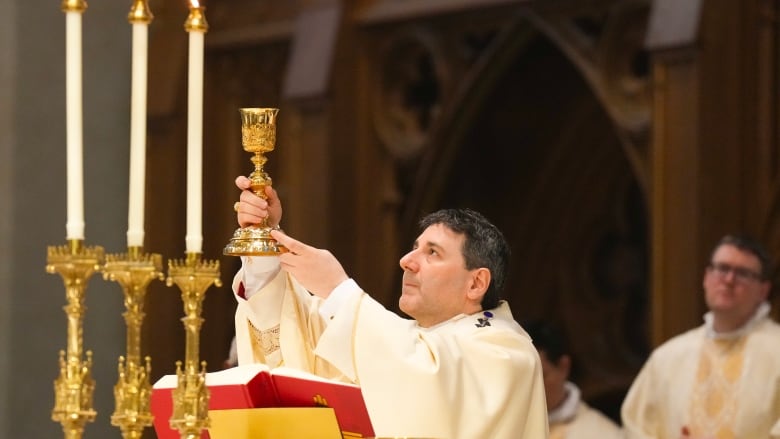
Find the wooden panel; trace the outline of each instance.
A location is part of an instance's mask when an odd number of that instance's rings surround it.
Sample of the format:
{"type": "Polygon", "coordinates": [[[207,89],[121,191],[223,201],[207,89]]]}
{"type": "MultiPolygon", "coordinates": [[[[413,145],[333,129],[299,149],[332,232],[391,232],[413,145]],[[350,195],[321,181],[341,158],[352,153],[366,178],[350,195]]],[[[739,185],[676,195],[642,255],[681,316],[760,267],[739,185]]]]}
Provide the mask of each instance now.
{"type": "Polygon", "coordinates": [[[700,225],[699,172],[697,101],[697,70],[691,53],[668,54],[654,63],[653,74],[654,106],[655,112],[653,134],[652,161],[652,202],[651,206],[652,230],[652,343],[657,345],[674,335],[695,326],[701,309],[700,272],[692,269],[692,261],[698,261],[700,244],[698,229],[700,225]]]}

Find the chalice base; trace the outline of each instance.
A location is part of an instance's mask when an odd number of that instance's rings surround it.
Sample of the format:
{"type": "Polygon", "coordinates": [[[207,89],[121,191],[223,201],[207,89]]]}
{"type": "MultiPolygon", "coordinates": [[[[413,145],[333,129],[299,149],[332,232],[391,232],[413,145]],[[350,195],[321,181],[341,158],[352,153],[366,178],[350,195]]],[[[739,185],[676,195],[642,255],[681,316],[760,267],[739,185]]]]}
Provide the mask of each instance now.
{"type": "Polygon", "coordinates": [[[230,241],[223,251],[223,254],[233,256],[276,256],[289,250],[271,237],[270,233],[273,229],[271,227],[249,226],[250,227],[240,228],[235,231],[230,241]]]}

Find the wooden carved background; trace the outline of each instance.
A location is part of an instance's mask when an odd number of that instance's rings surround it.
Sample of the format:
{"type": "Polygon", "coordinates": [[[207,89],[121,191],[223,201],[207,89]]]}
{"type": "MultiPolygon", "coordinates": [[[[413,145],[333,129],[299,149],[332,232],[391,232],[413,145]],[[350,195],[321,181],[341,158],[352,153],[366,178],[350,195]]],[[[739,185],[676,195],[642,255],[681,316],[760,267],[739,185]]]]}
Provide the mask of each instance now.
{"type": "MultiPolygon", "coordinates": [[[[518,320],[547,319],[556,322],[570,338],[580,382],[586,397],[612,414],[649,349],[646,320],[648,310],[647,137],[649,125],[647,58],[641,47],[648,5],[635,1],[632,7],[607,5],[581,16],[568,11],[544,11],[528,14],[470,15],[469,26],[458,27],[449,22],[428,24],[423,32],[415,24],[373,34],[379,53],[373,120],[380,143],[389,156],[383,212],[402,242],[411,242],[416,234],[415,219],[440,207],[463,206],[481,210],[504,230],[513,247],[513,262],[506,293],[518,320]]],[[[390,305],[396,306],[398,271],[386,285],[390,305]]]]}
{"type": "MultiPolygon", "coordinates": [[[[312,244],[330,249],[360,285],[389,308],[397,310],[400,257],[416,237],[416,219],[440,207],[465,206],[482,211],[502,229],[512,244],[513,262],[506,293],[518,321],[547,318],[561,326],[569,337],[584,397],[614,417],[625,392],[653,344],[701,321],[700,275],[712,242],[724,231],[744,229],[763,239],[779,255],[777,176],[778,37],[776,1],[704,1],[691,42],[657,48],[647,43],[654,2],[645,0],[443,2],[367,1],[279,2],[228,0],[206,3],[211,29],[207,35],[204,164],[204,254],[221,261],[224,288],[207,293],[201,352],[213,370],[224,360],[232,333],[234,301],[228,288],[239,261],[219,255],[234,228],[235,175],[250,172],[249,155],[240,148],[239,106],[279,106],[278,148],[268,155],[268,170],[285,202],[284,230],[312,244]],[[723,25],[740,27],[744,40],[729,40],[722,31],[723,25]],[[716,53],[696,44],[699,37],[720,50],[716,53]],[[723,56],[735,64],[725,75],[723,56]]],[[[184,254],[184,170],[166,165],[185,152],[186,58],[168,56],[186,46],[171,0],[155,11],[157,39],[152,34],[152,54],[158,58],[150,91],[149,214],[148,248],[167,255],[184,254]]],[[[149,319],[144,336],[159,375],[170,372],[183,353],[180,300],[174,290],[159,287],[149,295],[149,319]]]]}

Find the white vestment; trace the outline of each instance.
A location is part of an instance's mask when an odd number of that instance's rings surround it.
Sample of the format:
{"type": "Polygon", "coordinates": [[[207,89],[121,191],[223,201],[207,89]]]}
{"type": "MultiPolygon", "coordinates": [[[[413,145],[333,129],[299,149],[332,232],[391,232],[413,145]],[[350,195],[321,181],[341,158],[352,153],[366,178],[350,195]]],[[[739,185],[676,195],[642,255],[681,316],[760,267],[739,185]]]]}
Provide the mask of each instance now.
{"type": "Polygon", "coordinates": [[[559,407],[549,412],[550,434],[550,439],[620,439],[624,436],[619,426],[603,414],[587,405],[581,398],[580,389],[574,384],[568,381],[565,385],[567,392],[566,398],[559,407]]]}
{"type": "Polygon", "coordinates": [[[493,310],[472,315],[460,315],[431,328],[420,328],[415,321],[401,318],[358,289],[347,295],[334,313],[323,316],[324,301],[311,295],[284,271],[280,271],[261,289],[244,301],[242,297],[244,270],[252,266],[251,260],[236,276],[234,283],[238,304],[236,315],[236,334],[239,364],[261,361],[273,367],[283,364],[328,378],[345,380],[360,385],[376,436],[445,438],[450,439],[545,439],[548,435],[546,405],[539,357],[527,334],[514,320],[506,302],[493,310]]]}
{"type": "Polygon", "coordinates": [[[769,304],[762,304],[753,318],[742,328],[730,334],[715,333],[712,329],[711,315],[705,316],[705,325],[675,337],[662,345],[653,352],[630,388],[622,407],[623,426],[628,439],[679,439],[685,430],[692,438],[735,439],[767,439],[779,433],[771,432],[780,420],[780,326],[768,318],[769,304]]]}

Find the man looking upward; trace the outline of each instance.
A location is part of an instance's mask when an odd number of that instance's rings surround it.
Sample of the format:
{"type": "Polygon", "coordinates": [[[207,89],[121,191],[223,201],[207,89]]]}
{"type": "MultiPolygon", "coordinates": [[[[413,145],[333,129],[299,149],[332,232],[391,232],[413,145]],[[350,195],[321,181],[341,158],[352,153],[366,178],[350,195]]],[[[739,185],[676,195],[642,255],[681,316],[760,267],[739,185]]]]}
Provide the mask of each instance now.
{"type": "MultiPolygon", "coordinates": [[[[399,308],[414,319],[403,319],[380,304],[357,286],[330,251],[313,248],[278,231],[272,231],[273,238],[290,250],[277,257],[242,257],[243,265],[233,281],[237,300],[236,330],[239,364],[262,362],[272,367],[283,365],[334,379],[360,384],[376,436],[445,438],[449,439],[506,438],[546,439],[547,419],[540,361],[528,335],[514,320],[507,302],[499,300],[507,268],[509,247],[500,231],[476,211],[442,210],[425,217],[421,222],[422,231],[409,252],[399,260],[404,275],[399,308]]],[[[237,218],[242,227],[267,219],[271,226],[279,225],[282,206],[273,188],[266,188],[267,201],[249,191],[249,180],[241,176],[235,181],[241,192],[237,218]]]]}

